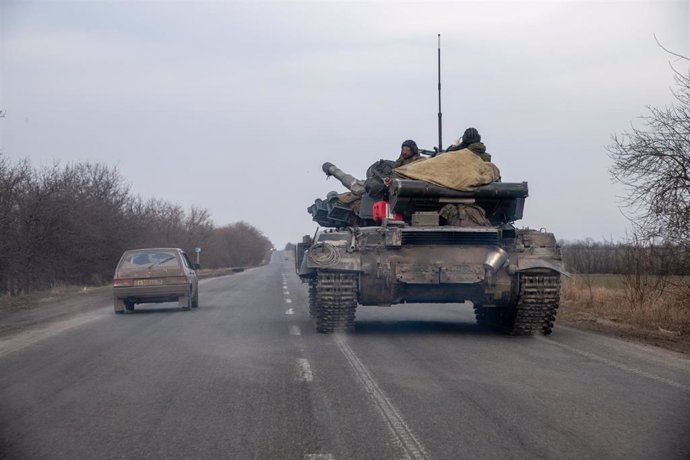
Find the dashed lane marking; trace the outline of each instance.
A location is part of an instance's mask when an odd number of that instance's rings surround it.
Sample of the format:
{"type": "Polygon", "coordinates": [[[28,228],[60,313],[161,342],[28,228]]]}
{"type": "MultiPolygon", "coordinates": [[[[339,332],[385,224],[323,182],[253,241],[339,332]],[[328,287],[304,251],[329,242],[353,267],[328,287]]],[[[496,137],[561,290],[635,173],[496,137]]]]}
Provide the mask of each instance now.
{"type": "Polygon", "coordinates": [[[298,357],[297,362],[298,379],[303,382],[307,382],[308,383],[313,381],[313,374],[309,363],[307,359],[299,358],[298,357]]]}
{"type": "Polygon", "coordinates": [[[305,455],[305,460],[335,460],[335,457],[331,454],[309,454],[305,455]]]}
{"type": "Polygon", "coordinates": [[[603,357],[562,343],[556,342],[555,340],[542,337],[536,337],[537,339],[562,348],[569,351],[607,365],[630,373],[648,378],[682,390],[686,392],[690,392],[690,386],[653,374],[641,370],[603,357]]]}
{"type": "Polygon", "coordinates": [[[292,308],[288,308],[290,309],[286,310],[285,314],[288,315],[294,315],[294,310],[292,308]]]}
{"type": "Polygon", "coordinates": [[[429,457],[424,447],[408,426],[402,416],[385,394],[374,379],[370,372],[349,346],[340,334],[336,334],[334,337],[336,344],[345,357],[366,391],[375,404],[391,433],[394,439],[404,454],[401,458],[414,460],[421,459],[427,459],[429,457]]]}
{"type": "Polygon", "coordinates": [[[298,325],[292,325],[289,327],[289,331],[290,335],[296,336],[300,336],[301,335],[301,331],[298,325]]]}
{"type": "Polygon", "coordinates": [[[285,301],[285,303],[289,304],[292,303],[292,300],[288,298],[286,298],[285,301]]]}

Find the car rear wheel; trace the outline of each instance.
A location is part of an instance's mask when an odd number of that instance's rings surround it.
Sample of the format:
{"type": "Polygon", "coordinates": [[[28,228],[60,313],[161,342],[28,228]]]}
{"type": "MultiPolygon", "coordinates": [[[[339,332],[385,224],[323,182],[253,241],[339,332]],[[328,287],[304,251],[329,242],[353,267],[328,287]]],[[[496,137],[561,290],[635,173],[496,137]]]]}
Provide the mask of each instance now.
{"type": "Polygon", "coordinates": [[[134,311],[135,303],[131,301],[125,301],[125,309],[128,311],[134,311]]]}
{"type": "Polygon", "coordinates": [[[191,310],[192,306],[192,301],[193,303],[192,296],[193,292],[192,291],[192,287],[191,285],[186,296],[182,297],[179,298],[178,302],[180,306],[183,311],[187,311],[191,310]]]}
{"type": "Polygon", "coordinates": [[[197,292],[195,292],[191,307],[194,308],[199,308],[198,289],[197,292]]]}
{"type": "Polygon", "coordinates": [[[126,306],[125,305],[124,300],[116,298],[114,300],[114,310],[116,314],[124,314],[126,306]]]}

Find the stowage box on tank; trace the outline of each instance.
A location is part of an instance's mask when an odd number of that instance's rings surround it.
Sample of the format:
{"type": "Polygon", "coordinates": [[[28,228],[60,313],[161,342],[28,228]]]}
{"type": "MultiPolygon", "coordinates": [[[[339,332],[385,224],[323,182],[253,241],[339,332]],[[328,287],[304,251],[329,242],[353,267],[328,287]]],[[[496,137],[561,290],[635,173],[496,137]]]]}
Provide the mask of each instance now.
{"type": "Polygon", "coordinates": [[[309,284],[310,315],[315,319],[317,331],[327,333],[338,329],[349,330],[354,326],[357,305],[389,306],[400,303],[450,303],[473,302],[477,323],[498,328],[511,335],[531,335],[539,331],[550,335],[559,304],[561,275],[564,271],[559,247],[553,234],[529,229],[517,229],[512,223],[522,218],[524,203],[528,195],[528,184],[494,182],[470,192],[462,192],[437,186],[421,180],[393,179],[388,194],[387,215],[376,221],[372,211],[375,199],[368,194],[366,183],[346,174],[328,162],[322,167],[327,174],[336,177],[362,201],[356,206],[348,206],[333,192],[324,200],[317,200],[308,210],[314,220],[327,229],[318,231],[314,237],[306,236],[296,247],[296,270],[301,279],[309,284]],[[479,207],[487,220],[483,226],[447,225],[440,211],[447,205],[479,207]]]}

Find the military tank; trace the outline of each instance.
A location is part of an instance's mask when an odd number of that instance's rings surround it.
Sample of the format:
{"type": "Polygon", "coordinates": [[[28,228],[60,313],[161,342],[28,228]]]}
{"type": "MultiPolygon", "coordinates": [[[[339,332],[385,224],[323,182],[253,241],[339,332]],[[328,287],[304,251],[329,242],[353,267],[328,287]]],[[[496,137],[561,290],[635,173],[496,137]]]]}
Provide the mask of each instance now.
{"type": "Polygon", "coordinates": [[[309,284],[309,310],[316,323],[317,332],[325,333],[353,330],[357,306],[389,306],[402,303],[450,303],[473,302],[477,323],[514,335],[551,334],[559,304],[561,274],[565,273],[558,244],[553,234],[542,230],[518,229],[513,223],[522,218],[525,200],[528,196],[528,184],[496,182],[465,192],[442,187],[424,181],[395,178],[384,193],[375,185],[378,171],[390,169],[390,163],[379,162],[369,168],[367,180],[359,180],[329,163],[323,164],[323,171],[341,182],[350,192],[347,197],[331,191],[325,199],[317,199],[307,210],[321,228],[312,236],[306,235],[295,249],[296,270],[301,280],[309,284]],[[482,210],[486,218],[484,225],[454,225],[442,217],[442,209],[450,204],[454,206],[471,206],[482,210]]]}

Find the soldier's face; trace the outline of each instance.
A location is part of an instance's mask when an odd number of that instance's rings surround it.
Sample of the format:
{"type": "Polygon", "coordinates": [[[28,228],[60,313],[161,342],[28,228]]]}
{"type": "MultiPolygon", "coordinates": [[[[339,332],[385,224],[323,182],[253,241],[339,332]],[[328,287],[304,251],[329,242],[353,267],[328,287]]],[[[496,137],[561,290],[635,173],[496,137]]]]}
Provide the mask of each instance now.
{"type": "Polygon", "coordinates": [[[410,147],[406,146],[404,146],[403,148],[402,146],[401,154],[403,157],[404,158],[410,158],[413,154],[413,153],[410,147]]]}

